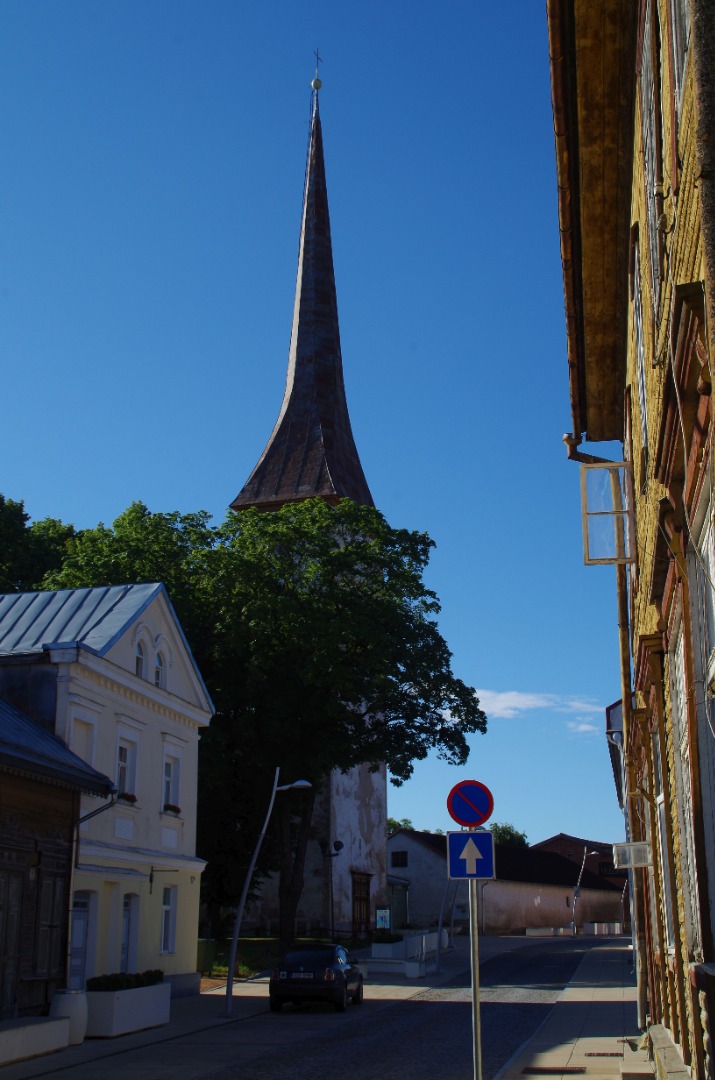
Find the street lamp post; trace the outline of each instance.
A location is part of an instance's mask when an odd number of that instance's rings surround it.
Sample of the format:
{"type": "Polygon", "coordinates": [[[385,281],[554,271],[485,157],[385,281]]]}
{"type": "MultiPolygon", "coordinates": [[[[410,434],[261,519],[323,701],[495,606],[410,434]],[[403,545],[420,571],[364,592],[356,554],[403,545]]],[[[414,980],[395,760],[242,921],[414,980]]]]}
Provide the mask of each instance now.
{"type": "MultiPolygon", "coordinates": [[[[335,942],[334,911],[333,882],[333,865],[331,860],[329,865],[329,890],[330,922],[331,940],[335,942]]],[[[334,851],[328,852],[328,842],[324,840],[320,842],[321,850],[323,857],[332,860],[339,855],[344,846],[343,842],[336,840],[333,844],[334,851]]]]}
{"type": "Polygon", "coordinates": [[[580,897],[580,888],[582,877],[584,871],[586,859],[588,856],[600,854],[595,850],[589,852],[585,844],[582,862],[574,892],[572,913],[573,919],[573,934],[575,937],[577,933],[576,916],[577,902],[580,897]]]}
{"type": "Polygon", "coordinates": [[[307,790],[313,786],[309,781],[299,780],[289,784],[279,786],[280,767],[276,767],[273,785],[267,814],[251,859],[244,883],[241,896],[236,911],[229,959],[226,995],[226,1017],[232,1017],[232,1003],[234,974],[239,934],[246,900],[258,856],[269,822],[277,792],[293,789],[307,790]]]}

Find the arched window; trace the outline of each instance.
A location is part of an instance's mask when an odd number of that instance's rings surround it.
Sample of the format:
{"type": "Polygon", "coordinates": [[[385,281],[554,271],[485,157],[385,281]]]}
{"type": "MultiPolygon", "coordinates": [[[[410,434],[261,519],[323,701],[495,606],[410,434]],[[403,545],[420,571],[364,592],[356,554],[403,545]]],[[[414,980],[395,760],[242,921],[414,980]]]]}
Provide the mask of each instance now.
{"type": "Polygon", "coordinates": [[[156,654],[154,673],[154,682],[155,686],[162,688],[165,686],[165,667],[163,655],[160,652],[156,654]]]}
{"type": "Polygon", "coordinates": [[[144,649],[141,642],[137,640],[135,655],[135,672],[138,677],[143,678],[144,672],[144,649]]]}

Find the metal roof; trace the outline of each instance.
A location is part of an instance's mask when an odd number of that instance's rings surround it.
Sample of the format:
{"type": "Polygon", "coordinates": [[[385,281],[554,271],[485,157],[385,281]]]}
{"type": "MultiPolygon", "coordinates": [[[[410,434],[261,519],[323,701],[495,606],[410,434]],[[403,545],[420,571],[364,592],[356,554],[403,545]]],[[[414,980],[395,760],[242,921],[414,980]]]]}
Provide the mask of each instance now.
{"type": "Polygon", "coordinates": [[[83,646],[101,656],[107,652],[131,623],[140,615],[160,592],[165,592],[163,584],[151,583],[0,595],[0,655],[39,653],[49,647],[83,646]]]}
{"type": "Polygon", "coordinates": [[[294,311],[285,394],[278,419],[268,443],[254,471],[230,506],[237,511],[254,506],[264,510],[276,509],[286,503],[318,497],[332,503],[346,497],[362,505],[373,506],[373,500],[367,484],[352,433],[344,383],[321,126],[316,89],[314,97],[306,176],[294,311]]]}
{"type": "Polygon", "coordinates": [[[113,790],[114,784],[108,777],[94,769],[71,751],[58,736],[35,723],[0,697],[0,765],[90,793],[107,797],[113,790]]]}
{"type": "Polygon", "coordinates": [[[213,713],[215,709],[188,642],[164,585],[160,583],[135,584],[9,594],[0,594],[0,656],[39,654],[49,648],[81,647],[103,657],[159,594],[163,596],[205,698],[208,710],[213,713]]]}

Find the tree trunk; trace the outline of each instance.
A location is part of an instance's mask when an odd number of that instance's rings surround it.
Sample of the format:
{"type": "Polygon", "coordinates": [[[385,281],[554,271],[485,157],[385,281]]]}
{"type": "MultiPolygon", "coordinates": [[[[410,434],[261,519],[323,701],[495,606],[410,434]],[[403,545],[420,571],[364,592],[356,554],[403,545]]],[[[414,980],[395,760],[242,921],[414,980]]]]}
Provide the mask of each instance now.
{"type": "Polygon", "coordinates": [[[301,807],[295,806],[298,800],[295,793],[288,793],[281,796],[278,808],[280,846],[279,919],[279,934],[281,947],[285,947],[292,943],[295,937],[296,914],[304,884],[304,872],[308,841],[316,793],[312,790],[300,795],[301,807]],[[298,809],[301,815],[296,820],[298,809]]]}

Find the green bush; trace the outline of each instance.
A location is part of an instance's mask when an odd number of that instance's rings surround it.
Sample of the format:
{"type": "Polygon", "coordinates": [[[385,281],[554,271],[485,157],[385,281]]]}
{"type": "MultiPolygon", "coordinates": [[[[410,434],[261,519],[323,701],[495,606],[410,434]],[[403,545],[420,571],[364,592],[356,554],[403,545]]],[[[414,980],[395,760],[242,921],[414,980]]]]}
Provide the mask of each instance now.
{"type": "Polygon", "coordinates": [[[86,983],[86,990],[91,991],[118,991],[153,985],[163,981],[164,974],[161,969],[153,969],[138,973],[113,973],[89,978],[86,983]]]}
{"type": "Polygon", "coordinates": [[[373,942],[386,943],[395,943],[403,940],[403,935],[382,929],[376,929],[372,935],[373,942]]]}

